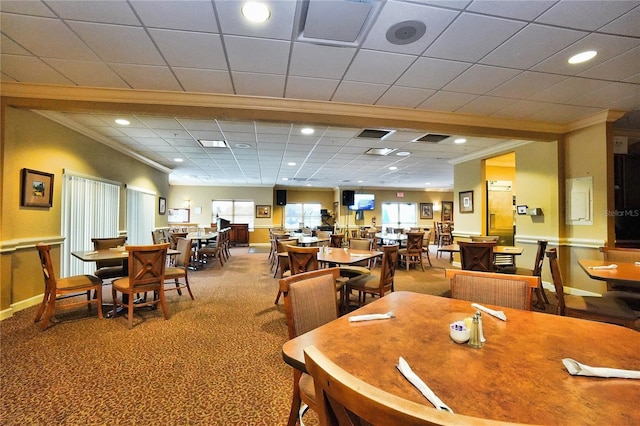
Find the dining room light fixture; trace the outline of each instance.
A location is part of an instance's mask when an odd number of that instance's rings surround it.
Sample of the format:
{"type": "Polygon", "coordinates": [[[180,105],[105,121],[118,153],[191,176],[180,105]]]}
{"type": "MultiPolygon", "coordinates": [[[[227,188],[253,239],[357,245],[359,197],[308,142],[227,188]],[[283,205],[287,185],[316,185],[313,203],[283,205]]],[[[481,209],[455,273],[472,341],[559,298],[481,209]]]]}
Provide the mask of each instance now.
{"type": "Polygon", "coordinates": [[[117,124],[126,126],[131,124],[130,123],[129,121],[125,119],[119,119],[121,118],[115,120],[116,125],[117,124]]]}
{"type": "Polygon", "coordinates": [[[387,155],[392,152],[396,150],[395,149],[389,148],[369,148],[365,153],[365,154],[370,155],[376,155],[383,156],[387,155]]]}
{"type": "Polygon", "coordinates": [[[290,166],[294,166],[297,164],[294,162],[288,162],[287,165],[290,166]]]}
{"type": "Polygon", "coordinates": [[[185,160],[182,158],[174,158],[174,162],[179,163],[183,162],[185,160]]]}
{"type": "Polygon", "coordinates": [[[396,153],[397,156],[401,156],[402,157],[411,155],[411,152],[405,151],[401,151],[396,153]]]}
{"type": "Polygon", "coordinates": [[[395,166],[391,166],[390,165],[389,170],[393,170],[391,171],[396,170],[397,170],[397,167],[395,166]]]}
{"type": "Polygon", "coordinates": [[[568,61],[569,64],[577,64],[586,62],[593,58],[597,55],[596,51],[591,50],[589,51],[585,51],[575,55],[569,58],[568,61]]]}
{"type": "Polygon", "coordinates": [[[306,127],[301,129],[301,133],[305,135],[310,135],[314,133],[314,129],[309,127],[306,127]]]}
{"type": "Polygon", "coordinates": [[[259,2],[255,1],[251,1],[244,4],[241,10],[246,19],[252,22],[259,23],[267,21],[270,17],[270,11],[266,4],[259,2]]]}
{"type": "Polygon", "coordinates": [[[457,144],[462,144],[466,143],[467,140],[464,138],[458,138],[454,140],[454,143],[457,144]]]}

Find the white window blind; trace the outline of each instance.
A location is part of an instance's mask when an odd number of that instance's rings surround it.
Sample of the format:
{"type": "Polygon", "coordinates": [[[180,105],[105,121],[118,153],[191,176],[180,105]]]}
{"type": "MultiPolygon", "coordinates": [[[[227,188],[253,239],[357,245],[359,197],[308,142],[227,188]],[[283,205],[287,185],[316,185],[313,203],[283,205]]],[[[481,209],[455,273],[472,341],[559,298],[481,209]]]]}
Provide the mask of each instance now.
{"type": "Polygon", "coordinates": [[[120,185],[65,173],[63,177],[62,212],[62,234],[65,239],[61,256],[61,275],[66,276],[84,274],[92,274],[95,270],[95,264],[91,262],[83,262],[71,256],[72,251],[93,250],[91,238],[98,237],[113,237],[118,236],[119,201],[120,185]]]}
{"type": "Polygon", "coordinates": [[[127,243],[133,245],[144,245],[153,244],[151,233],[154,229],[155,225],[155,194],[151,193],[131,187],[127,187],[127,237],[128,235],[127,243]]]}

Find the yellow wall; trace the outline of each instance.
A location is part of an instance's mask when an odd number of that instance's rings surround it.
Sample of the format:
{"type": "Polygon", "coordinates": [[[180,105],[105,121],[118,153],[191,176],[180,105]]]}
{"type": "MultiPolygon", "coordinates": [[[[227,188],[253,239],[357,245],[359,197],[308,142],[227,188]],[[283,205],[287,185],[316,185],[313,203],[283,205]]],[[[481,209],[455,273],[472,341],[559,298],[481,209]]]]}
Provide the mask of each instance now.
{"type": "MultiPolygon", "coordinates": [[[[42,274],[39,269],[35,244],[44,240],[53,245],[61,245],[61,212],[62,172],[66,170],[110,180],[154,191],[160,196],[168,193],[168,176],[164,173],[141,163],[112,149],[29,111],[3,107],[2,210],[1,222],[2,266],[0,289],[0,316],[9,315],[16,304],[34,302],[33,298],[43,292],[42,274]],[[22,167],[54,174],[53,204],[51,208],[20,207],[20,179],[22,167]]],[[[120,231],[126,233],[126,202],[123,194],[120,205],[120,231]]],[[[54,265],[59,274],[59,247],[53,247],[54,265]]],[[[166,225],[166,216],[157,215],[157,226],[166,225]]]]}

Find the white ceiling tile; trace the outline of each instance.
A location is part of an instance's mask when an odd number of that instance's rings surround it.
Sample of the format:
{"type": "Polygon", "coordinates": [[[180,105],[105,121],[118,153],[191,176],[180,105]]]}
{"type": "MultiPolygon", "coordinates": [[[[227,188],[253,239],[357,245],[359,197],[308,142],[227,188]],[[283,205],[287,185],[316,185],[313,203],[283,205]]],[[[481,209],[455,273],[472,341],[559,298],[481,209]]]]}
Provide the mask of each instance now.
{"type": "Polygon", "coordinates": [[[288,98],[300,99],[323,100],[327,101],[331,99],[339,83],[339,80],[334,80],[314,78],[298,77],[288,77],[285,95],[288,98]]]}
{"type": "Polygon", "coordinates": [[[324,46],[315,44],[295,42],[293,47],[289,72],[291,76],[316,77],[321,77],[327,79],[337,79],[342,77],[356,52],[355,48],[329,46],[324,46]]]}
{"type": "Polygon", "coordinates": [[[8,12],[29,15],[47,17],[55,17],[55,14],[51,10],[47,8],[43,2],[37,1],[11,0],[3,0],[0,5],[1,12],[8,12]]]}
{"type": "Polygon", "coordinates": [[[480,65],[474,65],[465,71],[444,87],[443,90],[455,92],[462,92],[476,94],[484,94],[518,75],[521,71],[480,65]]]}
{"type": "Polygon", "coordinates": [[[416,56],[401,55],[384,52],[378,52],[367,50],[360,50],[354,59],[345,76],[345,80],[374,83],[391,84],[416,60],[416,56]]]}
{"type": "Polygon", "coordinates": [[[113,62],[146,65],[163,65],[164,61],[151,41],[143,29],[134,27],[77,22],[70,22],[69,24],[74,31],[106,62],[113,62]]]}
{"type": "Polygon", "coordinates": [[[415,108],[435,92],[434,90],[422,89],[397,86],[391,86],[376,103],[376,105],[392,106],[394,107],[415,108]]]}
{"type": "Polygon", "coordinates": [[[36,55],[52,58],[83,60],[97,60],[96,55],[71,31],[60,21],[54,19],[7,14],[3,12],[0,18],[2,32],[24,48],[36,55]]]}
{"type": "Polygon", "coordinates": [[[482,58],[526,25],[521,22],[478,15],[464,14],[457,18],[425,52],[424,56],[473,62],[482,58]]]}
{"type": "Polygon", "coordinates": [[[507,118],[524,119],[528,119],[542,109],[548,108],[554,104],[547,102],[541,102],[530,100],[522,100],[512,104],[505,108],[493,114],[493,116],[507,118]]]}
{"type": "Polygon", "coordinates": [[[30,53],[25,49],[21,46],[16,43],[4,34],[0,34],[0,52],[5,54],[24,55],[29,55],[30,53]]]}
{"type": "Polygon", "coordinates": [[[421,57],[407,70],[403,76],[398,79],[397,84],[401,86],[429,89],[440,89],[468,68],[471,64],[459,62],[421,57]]]}
{"type": "Polygon", "coordinates": [[[332,100],[335,101],[368,104],[374,104],[376,101],[384,92],[389,86],[377,84],[343,81],[339,86],[332,100]]]}
{"type": "Polygon", "coordinates": [[[630,50],[591,68],[579,74],[579,76],[588,78],[605,79],[615,81],[628,81],[629,78],[640,73],[640,47],[630,50]]]}
{"type": "Polygon", "coordinates": [[[512,98],[527,98],[542,90],[544,90],[568,78],[565,76],[526,71],[487,93],[492,96],[512,98]]]}
{"type": "Polygon", "coordinates": [[[516,68],[521,69],[528,69],[552,55],[568,46],[587,34],[583,32],[563,29],[546,26],[531,24],[518,33],[481,60],[481,62],[486,64],[516,68]]]}
{"type": "Polygon", "coordinates": [[[378,18],[368,34],[366,39],[363,44],[363,48],[377,50],[410,54],[421,54],[440,34],[453,20],[456,16],[458,12],[453,11],[404,2],[389,0],[385,4],[378,18]],[[425,35],[415,42],[403,45],[397,45],[390,43],[386,37],[387,30],[396,24],[406,21],[415,21],[422,22],[426,27],[426,31],[425,35]]]}
{"type": "Polygon", "coordinates": [[[236,94],[241,95],[269,96],[276,97],[282,97],[284,92],[285,79],[284,75],[263,75],[255,73],[233,72],[232,76],[234,84],[236,90],[236,94]]]}
{"type": "Polygon", "coordinates": [[[605,87],[610,84],[609,82],[575,77],[571,77],[561,82],[530,97],[531,100],[537,100],[552,103],[567,103],[572,99],[585,93],[605,87]]]}
{"type": "Polygon", "coordinates": [[[269,74],[285,74],[287,70],[290,43],[285,41],[230,36],[225,38],[225,42],[228,54],[230,66],[233,71],[257,72],[269,74]]]}
{"type": "Polygon", "coordinates": [[[451,92],[439,91],[430,97],[417,108],[422,109],[444,111],[455,111],[478,97],[476,95],[451,92]]]}
{"type": "Polygon", "coordinates": [[[631,36],[640,37],[640,25],[637,24],[640,22],[640,7],[636,7],[636,8],[601,28],[600,31],[607,33],[631,36]]]}
{"type": "Polygon", "coordinates": [[[537,22],[564,27],[594,31],[620,16],[638,5],[637,1],[609,1],[577,0],[561,0],[538,18],[536,20],[537,22]]]}
{"type": "Polygon", "coordinates": [[[150,29],[149,33],[161,52],[168,64],[172,66],[208,69],[226,70],[227,66],[219,34],[198,33],[181,31],[150,29]]]}
{"type": "Polygon", "coordinates": [[[76,84],[81,86],[100,87],[105,87],[128,88],[129,86],[103,62],[95,62],[77,61],[57,59],[45,59],[43,60],[59,72],[72,80],[76,84]]]}
{"type": "Polygon", "coordinates": [[[581,94],[571,100],[571,104],[589,107],[590,106],[596,106],[603,109],[611,102],[615,102],[618,100],[624,99],[634,94],[640,95],[640,86],[628,83],[611,83],[599,89],[586,93],[581,94]]]}
{"type": "Polygon", "coordinates": [[[228,71],[210,70],[187,68],[173,68],[174,73],[186,91],[191,92],[230,94],[234,93],[230,75],[228,71]]]}
{"type": "Polygon", "coordinates": [[[219,18],[222,31],[227,34],[269,38],[285,40],[290,40],[292,35],[294,19],[295,3],[289,0],[285,1],[270,0],[262,2],[268,5],[271,12],[269,20],[264,23],[257,24],[248,22],[242,15],[241,10],[244,2],[238,1],[216,1],[216,7],[219,18]]]}
{"type": "Polygon", "coordinates": [[[218,33],[215,14],[211,2],[207,1],[193,1],[185,0],[175,1],[165,0],[158,2],[143,0],[133,0],[131,3],[143,22],[145,26],[150,27],[218,33]]]}
{"type": "Polygon", "coordinates": [[[554,122],[558,123],[575,121],[579,118],[588,115],[593,115],[600,110],[596,108],[588,108],[579,106],[567,105],[548,105],[547,108],[537,110],[529,116],[530,119],[539,120],[543,120],[549,122],[554,122]]]}
{"type": "Polygon", "coordinates": [[[34,57],[28,56],[12,55],[0,54],[2,68],[2,72],[8,76],[20,82],[52,84],[69,85],[73,85],[73,83],[48,65],[42,61],[34,57]]]}
{"type": "Polygon", "coordinates": [[[466,10],[496,16],[526,20],[533,20],[557,2],[554,0],[527,0],[515,1],[493,0],[473,1],[466,10]]]}
{"type": "Polygon", "coordinates": [[[489,96],[482,96],[468,103],[456,110],[456,112],[477,115],[489,116],[500,110],[501,110],[516,102],[514,99],[489,96]]]}
{"type": "Polygon", "coordinates": [[[182,90],[171,71],[166,67],[136,65],[114,64],[110,65],[133,89],[154,90],[163,90],[182,91],[182,90]]]}
{"type": "Polygon", "coordinates": [[[127,2],[123,0],[117,0],[99,1],[94,0],[92,1],[47,1],[48,6],[52,8],[58,15],[64,19],[130,25],[140,25],[140,23],[127,2]]]}

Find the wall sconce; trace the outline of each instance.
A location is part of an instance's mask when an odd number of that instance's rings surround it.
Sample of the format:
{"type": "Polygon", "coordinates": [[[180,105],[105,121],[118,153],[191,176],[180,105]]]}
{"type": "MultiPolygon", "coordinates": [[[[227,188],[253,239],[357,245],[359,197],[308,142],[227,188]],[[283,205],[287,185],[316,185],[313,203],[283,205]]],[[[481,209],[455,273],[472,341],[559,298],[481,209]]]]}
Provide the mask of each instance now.
{"type": "Polygon", "coordinates": [[[183,205],[184,208],[189,208],[190,204],[190,200],[186,199],[188,200],[184,200],[183,205]]]}
{"type": "Polygon", "coordinates": [[[433,211],[439,211],[441,210],[441,206],[439,202],[438,204],[437,202],[433,204],[433,211]]]}

